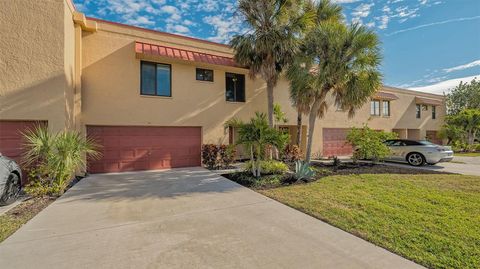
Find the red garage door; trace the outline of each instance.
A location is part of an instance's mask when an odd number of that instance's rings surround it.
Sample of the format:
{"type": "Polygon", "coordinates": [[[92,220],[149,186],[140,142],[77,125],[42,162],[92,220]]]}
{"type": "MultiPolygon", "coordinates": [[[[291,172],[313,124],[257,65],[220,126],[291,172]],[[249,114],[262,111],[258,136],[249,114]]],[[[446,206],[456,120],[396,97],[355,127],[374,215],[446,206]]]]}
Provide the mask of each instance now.
{"type": "Polygon", "coordinates": [[[141,170],[149,170],[180,167],[200,166],[201,160],[201,127],[152,127],[130,126],[87,126],[87,135],[97,141],[101,146],[102,157],[98,160],[88,160],[88,169],[89,173],[117,172],[141,170]]]}
{"type": "Polygon", "coordinates": [[[23,152],[23,145],[24,141],[23,138],[22,133],[28,130],[28,129],[32,129],[39,125],[44,125],[48,124],[44,121],[0,121],[0,151],[3,155],[13,159],[18,163],[22,162],[21,161],[21,156],[23,152]]]}
{"type": "Polygon", "coordinates": [[[347,156],[352,154],[352,146],[346,141],[346,137],[349,129],[345,128],[323,128],[323,157],[340,156],[347,156]]]}

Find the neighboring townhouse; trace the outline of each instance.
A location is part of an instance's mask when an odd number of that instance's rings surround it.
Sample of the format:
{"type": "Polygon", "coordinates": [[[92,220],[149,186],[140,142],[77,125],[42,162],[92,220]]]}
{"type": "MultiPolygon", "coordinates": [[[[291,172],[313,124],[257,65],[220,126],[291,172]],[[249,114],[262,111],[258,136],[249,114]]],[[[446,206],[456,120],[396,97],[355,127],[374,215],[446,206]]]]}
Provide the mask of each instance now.
{"type": "MultiPolygon", "coordinates": [[[[33,1],[32,0],[0,1],[0,30],[4,38],[0,42],[0,152],[18,160],[21,152],[21,132],[40,122],[47,125],[53,131],[72,129],[96,138],[102,146],[103,159],[89,162],[89,172],[108,172],[156,169],[200,165],[200,147],[206,143],[234,143],[236,131],[224,127],[225,122],[234,117],[247,121],[258,111],[266,112],[267,102],[265,84],[262,79],[250,79],[248,69],[235,63],[231,49],[226,45],[86,17],[77,11],[69,0],[33,1]]],[[[336,108],[332,98],[328,99],[329,108],[324,118],[317,120],[312,151],[319,156],[349,155],[353,149],[344,141],[350,127],[362,127],[365,123],[374,129],[397,132],[401,138],[428,139],[441,143],[437,136],[445,114],[444,96],[394,88],[385,86],[350,119],[344,111],[336,108]]],[[[289,120],[280,127],[295,137],[297,113],[289,101],[289,82],[282,78],[275,89],[275,102],[281,105],[289,120]]],[[[302,148],[305,148],[307,127],[303,126],[302,148]]]]}

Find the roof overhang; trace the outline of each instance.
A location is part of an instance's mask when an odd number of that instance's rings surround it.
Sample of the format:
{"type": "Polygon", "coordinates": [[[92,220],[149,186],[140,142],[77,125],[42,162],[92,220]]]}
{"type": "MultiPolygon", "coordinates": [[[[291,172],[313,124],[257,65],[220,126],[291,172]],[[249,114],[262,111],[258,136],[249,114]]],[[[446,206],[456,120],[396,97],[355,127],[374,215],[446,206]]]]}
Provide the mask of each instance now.
{"type": "Polygon", "coordinates": [[[87,19],[84,14],[76,11],[74,11],[73,14],[73,19],[74,23],[79,24],[82,29],[82,30],[90,32],[96,32],[97,30],[97,24],[95,21],[87,20],[87,19]]]}
{"type": "Polygon", "coordinates": [[[443,100],[433,99],[432,98],[420,97],[416,96],[415,99],[416,104],[426,105],[439,106],[443,105],[443,100]]]}
{"type": "Polygon", "coordinates": [[[135,50],[137,58],[144,58],[148,59],[155,58],[167,58],[179,61],[191,63],[200,63],[212,65],[216,65],[232,67],[237,68],[246,68],[239,65],[235,62],[233,58],[224,56],[205,53],[199,52],[178,48],[160,45],[152,44],[145,43],[136,41],[135,44],[135,50]]]}
{"type": "Polygon", "coordinates": [[[392,93],[381,91],[378,91],[374,97],[374,99],[389,100],[389,101],[394,100],[400,99],[399,98],[399,97],[392,93]]]}

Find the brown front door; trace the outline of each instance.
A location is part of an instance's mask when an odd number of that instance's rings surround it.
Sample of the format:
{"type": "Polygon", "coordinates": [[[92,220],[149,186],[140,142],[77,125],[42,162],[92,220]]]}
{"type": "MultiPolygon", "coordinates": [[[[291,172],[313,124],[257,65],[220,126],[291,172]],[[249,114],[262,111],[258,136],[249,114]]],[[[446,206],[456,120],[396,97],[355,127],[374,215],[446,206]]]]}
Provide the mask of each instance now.
{"type": "Polygon", "coordinates": [[[323,128],[323,157],[340,156],[348,156],[352,154],[353,150],[351,144],[347,143],[346,137],[349,129],[345,128],[323,128]]]}
{"type": "Polygon", "coordinates": [[[115,172],[163,169],[167,168],[200,166],[201,162],[201,127],[166,127],[122,126],[87,126],[87,135],[95,140],[102,146],[101,150],[102,156],[99,160],[88,160],[88,171],[92,173],[115,172]]]}

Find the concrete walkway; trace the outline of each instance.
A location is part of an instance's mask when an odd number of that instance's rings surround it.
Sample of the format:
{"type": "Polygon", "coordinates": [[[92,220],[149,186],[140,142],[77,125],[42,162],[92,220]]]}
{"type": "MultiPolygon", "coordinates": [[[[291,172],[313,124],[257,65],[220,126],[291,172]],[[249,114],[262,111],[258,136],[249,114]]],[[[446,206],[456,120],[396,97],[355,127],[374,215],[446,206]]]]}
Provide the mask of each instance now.
{"type": "Polygon", "coordinates": [[[190,168],[151,172],[93,175],[83,180],[0,245],[0,263],[2,268],[350,268],[422,268],[416,264],[356,237],[261,195],[201,168],[190,168]]]}

